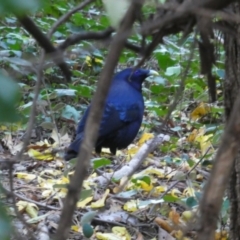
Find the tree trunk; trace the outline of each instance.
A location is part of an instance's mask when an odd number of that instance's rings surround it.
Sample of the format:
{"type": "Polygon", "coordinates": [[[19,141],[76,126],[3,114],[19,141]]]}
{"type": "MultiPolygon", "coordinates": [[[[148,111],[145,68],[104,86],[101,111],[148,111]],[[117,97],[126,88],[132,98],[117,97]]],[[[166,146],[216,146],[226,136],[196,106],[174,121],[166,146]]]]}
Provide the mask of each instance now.
{"type": "MultiPolygon", "coordinates": [[[[225,69],[226,73],[224,85],[224,100],[226,119],[228,121],[234,103],[236,98],[240,96],[240,25],[235,25],[234,27],[236,31],[236,36],[226,35],[224,40],[225,44],[226,59],[225,62],[225,69]]],[[[240,173],[240,152],[235,160],[235,162],[230,178],[229,190],[230,210],[230,238],[235,240],[240,239],[240,173]]],[[[235,13],[240,14],[240,5],[237,3],[230,6],[235,13]]]]}

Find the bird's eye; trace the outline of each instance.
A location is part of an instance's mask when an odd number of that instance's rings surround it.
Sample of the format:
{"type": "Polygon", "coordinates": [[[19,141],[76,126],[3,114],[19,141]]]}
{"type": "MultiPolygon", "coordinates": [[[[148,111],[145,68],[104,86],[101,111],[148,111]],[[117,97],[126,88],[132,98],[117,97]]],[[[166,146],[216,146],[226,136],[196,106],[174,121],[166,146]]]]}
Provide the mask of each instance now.
{"type": "Polygon", "coordinates": [[[141,70],[137,70],[133,73],[137,75],[138,75],[140,71],[141,70]]]}

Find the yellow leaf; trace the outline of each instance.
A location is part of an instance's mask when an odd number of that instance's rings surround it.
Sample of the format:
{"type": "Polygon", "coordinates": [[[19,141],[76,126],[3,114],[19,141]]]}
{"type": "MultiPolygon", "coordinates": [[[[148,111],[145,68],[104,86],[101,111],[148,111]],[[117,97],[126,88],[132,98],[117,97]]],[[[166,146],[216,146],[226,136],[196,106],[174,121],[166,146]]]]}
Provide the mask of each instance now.
{"type": "Polygon", "coordinates": [[[127,152],[129,155],[134,155],[138,152],[139,148],[140,147],[132,147],[128,149],[127,152]]]}
{"type": "Polygon", "coordinates": [[[24,211],[32,218],[34,218],[38,216],[38,208],[36,204],[27,202],[25,201],[18,201],[16,205],[18,209],[19,212],[23,212],[24,211]]]}
{"type": "Polygon", "coordinates": [[[97,239],[102,240],[122,240],[124,239],[120,237],[115,234],[111,233],[104,233],[98,232],[95,234],[97,239]]]}
{"type": "Polygon", "coordinates": [[[228,239],[228,235],[227,231],[223,231],[225,230],[221,231],[216,231],[215,234],[215,240],[227,240],[228,239]]]}
{"type": "Polygon", "coordinates": [[[170,192],[173,197],[178,198],[179,195],[181,195],[181,192],[177,189],[175,188],[170,191],[172,192],[170,192]]]}
{"type": "Polygon", "coordinates": [[[2,131],[6,131],[7,129],[7,127],[5,126],[0,126],[0,130],[2,131]]]}
{"type": "Polygon", "coordinates": [[[38,160],[50,161],[54,159],[54,157],[51,152],[52,151],[45,150],[47,151],[41,152],[40,152],[31,148],[31,149],[28,150],[28,154],[29,156],[34,158],[38,160]]]}
{"type": "Polygon", "coordinates": [[[131,240],[131,237],[127,229],[124,227],[123,227],[116,226],[112,228],[112,232],[117,235],[121,237],[121,239],[130,240],[131,240]]]}
{"type": "Polygon", "coordinates": [[[75,232],[80,232],[79,229],[80,231],[80,227],[76,225],[72,225],[71,227],[71,231],[72,230],[75,232]]]}
{"type": "Polygon", "coordinates": [[[93,197],[89,197],[87,198],[83,199],[85,200],[79,201],[77,203],[77,208],[82,208],[86,207],[87,204],[93,200],[93,197]]]}
{"type": "Polygon", "coordinates": [[[92,65],[92,58],[90,56],[86,56],[85,61],[85,62],[90,68],[92,65]]]}
{"type": "Polygon", "coordinates": [[[138,180],[137,183],[140,184],[141,188],[146,191],[149,192],[153,189],[153,186],[150,182],[150,185],[144,181],[138,180]]]}
{"type": "Polygon", "coordinates": [[[27,207],[26,208],[26,213],[32,218],[34,218],[38,216],[38,209],[37,205],[36,205],[32,203],[28,203],[27,207]]]}
{"type": "Polygon", "coordinates": [[[67,189],[63,187],[61,188],[55,187],[53,186],[57,184],[64,185],[65,185],[69,183],[69,179],[65,177],[63,177],[59,179],[44,179],[40,177],[38,177],[38,180],[39,186],[45,189],[46,190],[42,191],[42,196],[44,197],[48,197],[52,195],[54,195],[54,199],[56,199],[60,198],[65,197],[67,190],[67,189]]]}
{"type": "Polygon", "coordinates": [[[111,190],[107,189],[106,190],[104,194],[101,199],[97,200],[99,201],[94,202],[91,204],[91,208],[100,208],[104,206],[105,205],[105,201],[110,191],[111,190]]]}
{"type": "Polygon", "coordinates": [[[167,187],[163,186],[158,186],[154,188],[152,194],[152,196],[156,197],[159,196],[159,195],[167,190],[167,187]]]}
{"type": "Polygon", "coordinates": [[[138,142],[138,146],[142,146],[144,143],[150,139],[151,139],[155,136],[153,134],[149,133],[144,133],[141,137],[139,141],[138,142]]]}
{"type": "Polygon", "coordinates": [[[100,65],[103,61],[101,59],[95,58],[94,59],[95,64],[96,63],[100,63],[100,65]]]}
{"type": "Polygon", "coordinates": [[[210,108],[208,104],[202,102],[202,103],[199,104],[198,107],[193,110],[190,116],[192,120],[196,120],[200,118],[210,112],[210,108]]]}
{"type": "Polygon", "coordinates": [[[33,174],[29,174],[24,172],[17,172],[16,174],[17,178],[31,181],[32,180],[38,177],[36,176],[38,175],[33,174]]]}
{"type": "Polygon", "coordinates": [[[188,210],[189,211],[186,211],[182,212],[182,214],[181,218],[186,222],[190,221],[192,218],[194,214],[193,212],[188,210]]]}
{"type": "Polygon", "coordinates": [[[190,238],[186,237],[184,237],[184,235],[182,231],[180,230],[176,231],[175,231],[173,235],[175,236],[177,240],[190,240],[190,238]]]}
{"type": "Polygon", "coordinates": [[[197,140],[200,144],[201,152],[203,156],[208,150],[208,153],[213,153],[214,151],[214,149],[210,140],[212,138],[213,134],[209,134],[209,135],[200,136],[196,137],[196,142],[197,140]]]}
{"type": "Polygon", "coordinates": [[[197,174],[196,179],[197,180],[203,180],[203,175],[201,174],[197,174]]]}
{"type": "Polygon", "coordinates": [[[188,187],[183,191],[183,195],[188,197],[192,197],[195,196],[195,190],[192,188],[188,187]]]}
{"type": "Polygon", "coordinates": [[[197,137],[203,136],[205,134],[206,130],[205,126],[204,126],[199,129],[198,130],[196,129],[193,130],[188,137],[188,139],[186,139],[190,142],[192,142],[196,141],[197,137]]]}
{"type": "Polygon", "coordinates": [[[196,129],[194,129],[189,135],[187,139],[187,141],[191,143],[192,142],[194,142],[198,134],[198,130],[196,129]]]}
{"type": "Polygon", "coordinates": [[[55,177],[63,173],[62,172],[62,171],[55,169],[44,169],[44,170],[40,172],[39,176],[47,175],[50,176],[48,175],[55,177]]]}
{"type": "Polygon", "coordinates": [[[139,173],[134,175],[134,176],[138,176],[151,175],[156,175],[160,178],[163,178],[165,175],[165,173],[163,169],[159,169],[152,167],[148,167],[148,168],[144,170],[139,173]]]}
{"type": "Polygon", "coordinates": [[[138,210],[138,207],[139,203],[138,205],[139,201],[137,200],[132,200],[128,201],[124,204],[123,209],[129,212],[133,212],[138,210]]]}

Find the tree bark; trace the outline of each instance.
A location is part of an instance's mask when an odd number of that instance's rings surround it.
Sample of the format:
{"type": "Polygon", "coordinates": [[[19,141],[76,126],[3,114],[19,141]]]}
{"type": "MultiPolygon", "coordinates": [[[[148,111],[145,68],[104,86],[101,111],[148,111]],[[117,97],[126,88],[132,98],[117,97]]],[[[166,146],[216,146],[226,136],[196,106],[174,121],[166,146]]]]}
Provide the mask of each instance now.
{"type": "MultiPolygon", "coordinates": [[[[240,94],[240,24],[236,24],[234,27],[236,31],[236,36],[229,35],[225,34],[224,45],[226,55],[225,64],[225,70],[224,95],[224,101],[225,109],[226,121],[228,121],[234,103],[236,99],[240,94]]],[[[230,178],[229,187],[228,191],[230,204],[230,239],[240,240],[240,152],[239,152],[234,164],[232,172],[230,178]]],[[[230,7],[233,12],[240,14],[240,7],[239,3],[233,3],[230,7]]]]}

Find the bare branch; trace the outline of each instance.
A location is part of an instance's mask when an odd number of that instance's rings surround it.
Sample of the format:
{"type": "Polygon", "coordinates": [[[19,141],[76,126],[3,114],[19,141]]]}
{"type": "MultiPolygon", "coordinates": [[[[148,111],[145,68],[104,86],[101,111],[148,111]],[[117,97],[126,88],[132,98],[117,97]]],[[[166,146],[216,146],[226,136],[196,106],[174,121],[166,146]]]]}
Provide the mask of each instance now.
{"type": "Polygon", "coordinates": [[[200,211],[201,215],[200,224],[198,230],[198,240],[214,239],[214,235],[217,224],[218,217],[221,207],[223,195],[228,183],[229,178],[232,168],[234,161],[234,159],[238,152],[240,143],[240,98],[238,97],[234,105],[228,124],[224,133],[223,138],[218,150],[210,177],[206,185],[204,193],[200,203],[200,211]]]}
{"type": "Polygon", "coordinates": [[[95,32],[88,31],[81,33],[72,35],[69,37],[62,43],[58,46],[58,49],[63,50],[64,50],[71,45],[78,43],[83,40],[97,40],[106,39],[110,38],[111,35],[114,31],[114,29],[110,27],[103,31],[95,32]]]}
{"type": "Polygon", "coordinates": [[[34,124],[35,120],[37,104],[38,99],[41,87],[42,80],[43,74],[42,67],[44,63],[45,54],[43,50],[42,52],[38,69],[36,70],[37,72],[37,81],[35,86],[33,103],[31,109],[30,117],[28,122],[28,126],[23,144],[21,151],[17,154],[15,159],[18,160],[22,158],[23,153],[24,153],[29,142],[34,124]]]}
{"type": "Polygon", "coordinates": [[[71,221],[77,201],[78,201],[83,182],[86,175],[90,157],[92,149],[96,140],[100,122],[107,94],[110,87],[111,79],[115,67],[117,63],[126,40],[131,31],[130,31],[138,13],[141,9],[143,1],[133,1],[129,9],[126,14],[124,19],[121,25],[110,46],[109,52],[97,86],[97,90],[93,98],[93,100],[87,121],[84,133],[84,139],[81,145],[75,172],[71,180],[69,187],[68,193],[65,199],[64,206],[58,228],[54,239],[61,240],[67,239],[69,229],[71,225],[71,221]],[[123,33],[125,34],[125,38],[122,38],[123,33]]]}
{"type": "Polygon", "coordinates": [[[65,63],[61,52],[58,53],[57,50],[52,44],[46,35],[42,33],[42,32],[32,20],[32,19],[27,16],[17,16],[17,17],[19,21],[23,26],[34,38],[38,43],[45,51],[47,53],[53,53],[57,55],[58,57],[57,59],[53,59],[53,60],[59,67],[62,71],[67,81],[70,81],[71,79],[71,72],[67,64],[65,63]]]}

